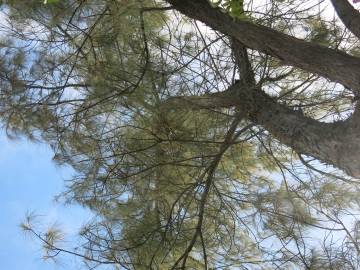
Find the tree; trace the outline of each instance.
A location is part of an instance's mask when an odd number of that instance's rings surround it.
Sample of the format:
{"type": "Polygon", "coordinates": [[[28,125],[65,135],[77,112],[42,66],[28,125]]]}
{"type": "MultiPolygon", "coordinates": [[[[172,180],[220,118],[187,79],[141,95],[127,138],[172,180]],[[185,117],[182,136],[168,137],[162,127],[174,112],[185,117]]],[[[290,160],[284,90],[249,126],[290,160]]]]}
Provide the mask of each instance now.
{"type": "Polygon", "coordinates": [[[355,214],[359,209],[359,187],[356,178],[360,176],[359,121],[358,96],[360,67],[358,22],[360,15],[346,0],[334,0],[326,8],[322,2],[290,0],[246,1],[169,0],[164,2],[145,0],[84,0],[39,1],[12,0],[2,6],[7,18],[2,30],[0,74],[1,82],[1,117],[9,136],[24,135],[31,139],[47,141],[54,150],[54,161],[72,166],[77,172],[61,198],[89,207],[97,217],[80,231],[82,244],[73,251],[60,246],[61,233],[56,227],[40,233],[28,219],[21,227],[31,232],[43,242],[46,258],[53,258],[65,252],[81,257],[89,267],[105,265],[127,269],[359,269],[358,221],[355,214]],[[325,15],[334,10],[338,16],[325,15]]]}

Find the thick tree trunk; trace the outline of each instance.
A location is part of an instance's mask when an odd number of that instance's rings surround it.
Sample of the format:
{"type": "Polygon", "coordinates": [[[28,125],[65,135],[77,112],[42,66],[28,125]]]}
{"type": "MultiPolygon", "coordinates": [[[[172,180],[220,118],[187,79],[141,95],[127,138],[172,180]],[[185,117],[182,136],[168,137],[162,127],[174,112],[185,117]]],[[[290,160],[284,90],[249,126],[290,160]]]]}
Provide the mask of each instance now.
{"type": "Polygon", "coordinates": [[[339,17],[347,28],[357,37],[360,38],[360,13],[347,1],[349,0],[331,0],[334,7],[339,17]]]}
{"type": "Polygon", "coordinates": [[[262,126],[266,129],[276,138],[282,143],[294,149],[297,153],[309,155],[319,160],[343,170],[349,175],[360,179],[360,112],[355,112],[352,117],[346,120],[333,123],[326,123],[315,120],[305,116],[300,112],[292,110],[287,107],[276,102],[276,100],[265,93],[260,89],[247,89],[240,81],[221,93],[203,96],[197,96],[175,97],[168,100],[164,105],[172,108],[191,109],[228,107],[237,107],[247,112],[248,119],[262,126]]]}
{"type": "MultiPolygon", "coordinates": [[[[213,94],[197,97],[179,97],[168,100],[167,105],[183,106],[184,102],[192,108],[238,107],[246,111],[250,120],[262,126],[281,142],[289,146],[297,152],[311,156],[345,171],[350,176],[360,178],[360,112],[356,111],[348,120],[332,123],[323,123],[307,117],[280,104],[274,99],[259,89],[251,88],[244,80],[235,84],[222,93],[213,94]]],[[[219,9],[211,7],[207,0],[166,0],[176,9],[191,18],[201,21],[210,27],[230,36],[247,47],[258,50],[278,58],[285,63],[320,75],[333,81],[339,82],[353,90],[355,95],[359,95],[360,87],[360,59],[335,50],[323,47],[317,44],[303,41],[263,26],[248,22],[233,19],[219,9]]]]}
{"type": "Polygon", "coordinates": [[[241,42],[247,47],[258,50],[278,58],[286,64],[300,68],[310,72],[316,73],[333,81],[338,82],[350,88],[357,94],[360,92],[360,59],[346,54],[342,52],[327,48],[314,43],[304,41],[276,31],[270,28],[262,26],[246,21],[237,20],[224,13],[220,9],[211,7],[207,0],[166,0],[176,9],[191,18],[201,21],[210,27],[234,38],[241,42]]]}
{"type": "Polygon", "coordinates": [[[278,103],[272,98],[260,90],[258,91],[240,91],[239,96],[239,108],[245,108],[249,113],[249,119],[262,126],[281,142],[292,148],[298,153],[305,154],[314,157],[319,160],[332,165],[343,170],[349,175],[360,179],[360,113],[356,112],[353,116],[345,121],[330,123],[320,122],[305,116],[300,112],[292,110],[285,106],[278,103]]]}

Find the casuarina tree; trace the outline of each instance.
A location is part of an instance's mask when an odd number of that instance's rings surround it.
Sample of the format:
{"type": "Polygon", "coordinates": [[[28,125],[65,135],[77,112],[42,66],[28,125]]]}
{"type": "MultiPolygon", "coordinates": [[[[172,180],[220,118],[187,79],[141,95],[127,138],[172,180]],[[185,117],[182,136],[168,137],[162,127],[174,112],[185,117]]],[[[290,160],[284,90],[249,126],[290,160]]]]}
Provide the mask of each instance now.
{"type": "Polygon", "coordinates": [[[46,258],[58,258],[65,254],[80,257],[88,268],[107,267],[117,269],[359,269],[359,227],[356,215],[359,211],[360,145],[360,49],[360,13],[348,0],[313,1],[307,0],[170,0],[164,1],[142,0],[9,0],[2,4],[0,79],[0,117],[9,137],[23,136],[48,143],[54,151],[54,161],[61,165],[70,165],[75,173],[60,199],[70,203],[78,203],[92,210],[96,218],[80,230],[78,247],[65,246],[59,227],[43,231],[34,226],[31,218],[22,224],[23,229],[32,233],[42,242],[46,258]]]}

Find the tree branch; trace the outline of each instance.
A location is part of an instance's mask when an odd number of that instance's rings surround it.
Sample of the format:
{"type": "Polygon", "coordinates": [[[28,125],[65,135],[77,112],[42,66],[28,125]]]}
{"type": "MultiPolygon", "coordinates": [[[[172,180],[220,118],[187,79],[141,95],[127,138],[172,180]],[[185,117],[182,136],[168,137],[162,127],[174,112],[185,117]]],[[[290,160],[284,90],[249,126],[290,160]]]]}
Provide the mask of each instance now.
{"type": "Polygon", "coordinates": [[[237,103],[234,99],[234,95],[233,91],[238,88],[231,87],[225,91],[217,93],[206,94],[201,96],[183,96],[171,97],[162,104],[162,108],[167,109],[191,109],[195,110],[202,109],[229,108],[237,105],[237,103]]]}
{"type": "Polygon", "coordinates": [[[352,116],[345,121],[340,121],[332,123],[320,122],[304,115],[300,112],[291,109],[284,105],[278,103],[275,98],[271,97],[260,89],[247,89],[240,80],[222,93],[212,94],[204,96],[173,97],[167,101],[165,106],[171,106],[178,109],[205,109],[207,105],[211,108],[235,107],[239,108],[247,113],[246,117],[255,123],[262,126],[267,130],[278,140],[282,143],[290,147],[299,154],[304,154],[312,157],[343,170],[349,175],[356,178],[360,178],[360,112],[356,111],[352,116]],[[226,94],[226,98],[220,96],[226,94]]]}
{"type": "Polygon", "coordinates": [[[234,38],[242,43],[247,47],[266,53],[279,59],[285,64],[297,67],[310,72],[316,73],[333,81],[338,82],[351,89],[357,94],[360,90],[360,82],[359,78],[360,70],[360,59],[342,52],[321,46],[315,43],[304,41],[290,36],[274,30],[270,28],[246,21],[237,20],[224,13],[218,8],[214,8],[209,4],[207,0],[166,0],[176,9],[191,18],[201,21],[210,27],[234,38]]]}
{"type": "Polygon", "coordinates": [[[337,14],[344,24],[356,37],[360,38],[360,13],[346,0],[331,0],[332,3],[337,14]]]}
{"type": "Polygon", "coordinates": [[[235,63],[239,70],[239,73],[240,79],[244,85],[248,88],[254,88],[256,83],[255,78],[255,76],[250,62],[249,59],[246,47],[240,42],[232,37],[231,42],[231,46],[233,54],[235,59],[235,63]]]}

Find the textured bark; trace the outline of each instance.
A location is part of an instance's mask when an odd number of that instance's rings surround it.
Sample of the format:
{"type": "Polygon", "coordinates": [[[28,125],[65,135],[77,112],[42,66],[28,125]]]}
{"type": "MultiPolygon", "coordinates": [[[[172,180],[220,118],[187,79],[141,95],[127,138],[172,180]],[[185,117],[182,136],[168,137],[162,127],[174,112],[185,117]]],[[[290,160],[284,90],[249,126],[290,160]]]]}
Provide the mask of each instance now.
{"type": "Polygon", "coordinates": [[[166,106],[188,109],[215,108],[224,107],[237,107],[247,112],[248,119],[262,126],[266,129],[276,138],[282,143],[292,148],[298,153],[311,156],[319,160],[343,170],[349,175],[360,179],[360,112],[356,112],[353,116],[346,120],[332,123],[326,123],[315,120],[305,116],[300,112],[289,109],[287,106],[277,103],[275,99],[271,97],[259,89],[246,89],[242,82],[238,82],[222,93],[203,96],[197,96],[175,97],[170,99],[166,102],[166,106]]]}
{"type": "Polygon", "coordinates": [[[258,91],[239,92],[239,107],[244,108],[248,111],[250,120],[262,126],[281,142],[287,145],[299,153],[308,155],[326,163],[341,169],[351,176],[360,178],[360,113],[356,113],[350,118],[345,121],[330,123],[320,122],[305,116],[300,112],[292,110],[285,106],[280,104],[260,90],[258,91]]]}
{"type": "Polygon", "coordinates": [[[347,1],[349,0],[331,0],[337,14],[344,24],[356,37],[360,38],[360,13],[347,1]]]}
{"type": "Polygon", "coordinates": [[[258,50],[278,58],[286,64],[300,68],[304,70],[318,74],[333,81],[338,82],[353,90],[357,95],[360,90],[360,58],[354,57],[342,52],[327,48],[314,43],[304,41],[276,31],[270,28],[258,25],[250,22],[237,20],[224,13],[220,9],[211,7],[207,0],[166,0],[176,9],[191,18],[201,21],[210,27],[234,38],[238,40],[247,47],[258,50]]]}
{"type": "Polygon", "coordinates": [[[308,155],[343,170],[350,176],[360,178],[360,115],[359,108],[348,120],[331,123],[320,122],[310,118],[279,103],[260,89],[254,89],[254,82],[249,71],[251,67],[243,54],[244,50],[237,50],[235,48],[243,45],[276,57],[285,63],[320,75],[333,81],[339,82],[353,90],[355,95],[359,95],[360,87],[360,58],[354,57],[338,51],[321,46],[315,43],[307,42],[250,22],[236,20],[224,13],[219,9],[211,7],[206,0],[167,0],[175,8],[189,17],[201,21],[212,28],[230,36],[233,40],[233,51],[236,58],[240,59],[236,63],[239,67],[241,80],[224,92],[202,96],[175,97],[166,102],[167,106],[184,108],[184,104],[193,109],[224,107],[236,107],[246,111],[248,119],[262,126],[282,143],[287,145],[299,153],[308,155]],[[242,74],[246,76],[241,78],[242,74]]]}

